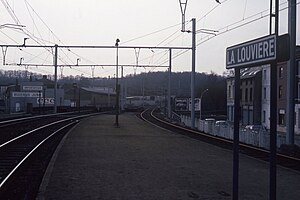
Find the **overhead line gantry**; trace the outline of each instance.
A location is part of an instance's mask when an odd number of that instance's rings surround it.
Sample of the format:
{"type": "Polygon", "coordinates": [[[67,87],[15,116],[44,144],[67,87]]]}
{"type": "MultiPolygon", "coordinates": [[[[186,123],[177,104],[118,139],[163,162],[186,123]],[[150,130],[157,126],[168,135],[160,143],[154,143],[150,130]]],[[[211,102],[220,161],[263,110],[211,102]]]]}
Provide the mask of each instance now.
{"type": "MultiPolygon", "coordinates": [[[[54,57],[53,65],[44,64],[38,65],[40,64],[34,64],[30,63],[28,64],[24,63],[14,64],[18,66],[54,66],[54,71],[55,69],[54,76],[55,81],[54,96],[54,113],[58,112],[57,111],[57,103],[56,99],[57,91],[57,67],[75,67],[94,66],[92,67],[99,66],[103,67],[106,66],[116,66],[114,63],[113,65],[107,64],[78,64],[73,65],[63,64],[58,64],[58,49],[96,49],[117,49],[115,48],[122,49],[148,49],[152,50],[154,49],[169,50],[169,66],[159,65],[138,65],[138,67],[144,67],[142,68],[151,67],[169,67],[168,94],[168,102],[169,116],[170,114],[171,106],[170,101],[171,103],[171,92],[170,94],[171,86],[171,80],[172,50],[192,50],[192,47],[187,47],[173,46],[169,47],[165,46],[119,46],[121,45],[115,46],[91,45],[56,45],[58,44],[52,45],[26,45],[26,41],[25,39],[23,45],[15,44],[0,44],[1,49],[2,47],[3,61],[3,66],[12,64],[5,64],[5,60],[8,48],[45,48],[49,48],[54,49],[53,53],[54,57]]],[[[120,64],[119,66],[126,67],[137,67],[137,65],[124,64],[120,64]]]]}

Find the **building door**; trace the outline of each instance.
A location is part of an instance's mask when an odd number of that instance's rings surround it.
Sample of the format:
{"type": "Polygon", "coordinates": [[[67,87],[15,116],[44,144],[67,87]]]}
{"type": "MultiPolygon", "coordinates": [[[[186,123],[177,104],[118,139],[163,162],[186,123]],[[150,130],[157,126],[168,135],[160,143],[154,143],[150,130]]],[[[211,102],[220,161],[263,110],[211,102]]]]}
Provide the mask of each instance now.
{"type": "Polygon", "coordinates": [[[15,106],[15,110],[16,112],[20,112],[21,110],[21,108],[20,103],[16,103],[15,106]]]}

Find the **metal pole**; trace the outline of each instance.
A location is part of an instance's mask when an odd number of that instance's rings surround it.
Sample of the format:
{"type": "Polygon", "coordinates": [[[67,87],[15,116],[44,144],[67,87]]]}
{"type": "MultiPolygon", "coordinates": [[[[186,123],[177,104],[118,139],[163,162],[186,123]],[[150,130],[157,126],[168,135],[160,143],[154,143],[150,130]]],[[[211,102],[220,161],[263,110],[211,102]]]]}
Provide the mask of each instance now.
{"type": "Polygon", "coordinates": [[[54,92],[54,113],[57,113],[57,69],[58,53],[58,46],[59,45],[55,44],[55,48],[54,61],[54,66],[55,70],[54,77],[55,81],[54,92]]]}
{"type": "Polygon", "coordinates": [[[115,119],[115,124],[118,128],[119,124],[119,90],[118,75],[118,56],[119,44],[120,40],[118,39],[116,39],[116,44],[115,42],[116,50],[116,106],[115,110],[116,114],[115,119]]]}
{"type": "Polygon", "coordinates": [[[182,16],[182,27],[181,31],[183,32],[187,31],[185,29],[185,16],[187,5],[187,1],[189,0],[179,0],[181,10],[182,16]]]}
{"type": "Polygon", "coordinates": [[[172,64],[172,49],[169,49],[169,70],[168,85],[168,118],[171,119],[171,78],[172,68],[171,70],[172,64]]]}
{"type": "Polygon", "coordinates": [[[270,13],[269,26],[270,36],[272,33],[272,18],[276,16],[274,15],[273,10],[273,0],[270,0],[270,13]]]}
{"type": "Polygon", "coordinates": [[[124,109],[124,105],[125,101],[124,96],[124,84],[125,86],[124,82],[124,78],[123,73],[124,73],[123,66],[121,66],[121,88],[120,86],[121,92],[120,91],[121,101],[121,111],[125,110],[124,109]]]}
{"type": "Polygon", "coordinates": [[[78,88],[78,111],[80,114],[81,100],[80,89],[80,85],[78,88]]]}
{"type": "Polygon", "coordinates": [[[194,17],[192,20],[192,65],[191,82],[191,128],[195,128],[195,101],[194,103],[195,95],[195,75],[196,57],[196,20],[194,17]]]}
{"type": "Polygon", "coordinates": [[[45,86],[43,86],[43,114],[45,114],[45,97],[46,99],[45,90],[45,86]]]}
{"type": "Polygon", "coordinates": [[[238,196],[239,192],[238,193],[239,185],[239,131],[240,111],[240,70],[239,68],[235,68],[235,87],[234,106],[234,130],[233,149],[233,184],[232,191],[233,189],[232,195],[233,193],[232,199],[234,200],[238,200],[238,196]]]}
{"type": "MultiPolygon", "coordinates": [[[[277,114],[278,116],[277,109],[277,59],[275,59],[275,60],[271,65],[271,82],[270,103],[270,164],[269,185],[269,199],[272,200],[276,200],[276,190],[277,170],[276,166],[277,160],[276,158],[277,154],[277,114]]],[[[279,0],[275,0],[275,24],[276,46],[276,52],[278,49],[278,33],[279,11],[279,0]]]]}
{"type": "Polygon", "coordinates": [[[41,114],[41,91],[39,91],[39,114],[41,114]]]}
{"type": "MultiPolygon", "coordinates": [[[[142,106],[144,110],[145,102],[145,77],[142,77],[142,106]]],[[[144,76],[146,76],[146,71],[145,74],[144,76]]]]}
{"type": "Polygon", "coordinates": [[[295,50],[296,40],[296,0],[289,0],[289,8],[288,19],[289,17],[288,24],[288,29],[290,37],[290,60],[288,61],[287,78],[288,82],[287,89],[287,132],[286,143],[291,145],[294,144],[294,130],[295,108],[295,72],[296,60],[295,58],[296,54],[295,50]]]}

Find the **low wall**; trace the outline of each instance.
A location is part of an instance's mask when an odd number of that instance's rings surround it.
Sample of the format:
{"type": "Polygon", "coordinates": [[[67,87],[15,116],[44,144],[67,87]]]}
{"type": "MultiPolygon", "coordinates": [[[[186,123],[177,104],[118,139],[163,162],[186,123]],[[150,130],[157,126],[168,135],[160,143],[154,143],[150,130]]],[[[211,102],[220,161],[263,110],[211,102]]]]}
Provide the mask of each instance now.
{"type": "MultiPolygon", "coordinates": [[[[239,136],[240,142],[264,148],[269,149],[270,145],[270,134],[269,132],[264,130],[256,131],[240,128],[239,132],[239,136]]],[[[233,130],[233,125],[222,125],[216,126],[215,123],[207,122],[203,120],[196,119],[195,124],[195,128],[204,133],[229,139],[233,139],[234,129],[233,130]]],[[[277,136],[277,147],[279,147],[283,144],[286,144],[286,134],[278,133],[277,136]]],[[[190,127],[191,127],[191,121],[189,116],[186,116],[182,115],[181,118],[181,122],[185,124],[185,126],[190,127]]],[[[300,145],[300,135],[295,135],[295,142],[299,147],[300,145]]]]}

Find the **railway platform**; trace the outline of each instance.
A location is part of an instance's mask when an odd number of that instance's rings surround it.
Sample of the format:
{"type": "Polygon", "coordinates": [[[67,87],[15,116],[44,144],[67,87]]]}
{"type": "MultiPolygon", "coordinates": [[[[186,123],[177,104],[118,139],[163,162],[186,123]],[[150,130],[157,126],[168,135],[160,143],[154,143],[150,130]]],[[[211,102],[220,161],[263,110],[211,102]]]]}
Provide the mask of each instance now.
{"type": "MultiPolygon", "coordinates": [[[[115,115],[101,115],[83,120],[69,132],[61,143],[51,161],[41,185],[37,199],[61,199],[65,200],[72,199],[135,200],[188,200],[192,199],[211,200],[227,200],[232,199],[232,151],[218,147],[178,134],[154,126],[138,118],[132,113],[126,113],[119,116],[120,127],[114,127],[115,115]]],[[[248,200],[263,200],[268,199],[268,188],[269,172],[268,163],[263,161],[240,154],[240,170],[239,199],[248,200]]],[[[300,200],[300,173],[295,171],[278,166],[277,179],[277,200],[300,200]]]]}

